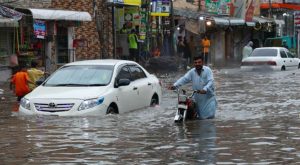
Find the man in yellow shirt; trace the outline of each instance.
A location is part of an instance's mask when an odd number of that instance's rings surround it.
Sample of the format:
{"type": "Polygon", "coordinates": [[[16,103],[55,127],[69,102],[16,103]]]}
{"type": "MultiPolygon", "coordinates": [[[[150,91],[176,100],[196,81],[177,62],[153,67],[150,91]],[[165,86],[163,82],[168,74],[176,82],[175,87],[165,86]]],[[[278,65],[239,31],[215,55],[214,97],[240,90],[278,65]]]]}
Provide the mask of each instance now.
{"type": "Polygon", "coordinates": [[[206,64],[207,66],[208,62],[209,51],[210,45],[210,41],[207,37],[206,35],[202,40],[201,45],[202,43],[204,58],[204,64],[206,64]]]}
{"type": "Polygon", "coordinates": [[[28,83],[28,85],[31,91],[32,90],[36,87],[36,86],[35,82],[41,78],[43,76],[44,76],[45,73],[41,70],[37,69],[37,67],[38,63],[34,60],[32,60],[31,63],[31,68],[27,70],[28,76],[31,81],[31,82],[28,83]]]}
{"type": "Polygon", "coordinates": [[[130,34],[128,36],[129,48],[130,60],[132,60],[138,62],[139,62],[139,58],[138,45],[138,37],[137,37],[135,29],[132,29],[130,34]]]}

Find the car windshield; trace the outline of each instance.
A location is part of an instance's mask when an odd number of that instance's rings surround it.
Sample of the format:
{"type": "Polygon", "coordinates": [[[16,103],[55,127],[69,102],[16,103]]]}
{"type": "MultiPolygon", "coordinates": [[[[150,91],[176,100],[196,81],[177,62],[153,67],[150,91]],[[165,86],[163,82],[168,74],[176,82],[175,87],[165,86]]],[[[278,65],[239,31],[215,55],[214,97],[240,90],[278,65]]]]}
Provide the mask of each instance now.
{"type": "Polygon", "coordinates": [[[255,49],[250,56],[255,57],[276,57],[277,55],[277,49],[255,49]]]}
{"type": "Polygon", "coordinates": [[[79,66],[73,65],[75,66],[67,66],[62,68],[57,71],[45,82],[44,86],[105,86],[109,84],[110,83],[113,71],[113,66],[105,66],[89,65],[79,66]]]}

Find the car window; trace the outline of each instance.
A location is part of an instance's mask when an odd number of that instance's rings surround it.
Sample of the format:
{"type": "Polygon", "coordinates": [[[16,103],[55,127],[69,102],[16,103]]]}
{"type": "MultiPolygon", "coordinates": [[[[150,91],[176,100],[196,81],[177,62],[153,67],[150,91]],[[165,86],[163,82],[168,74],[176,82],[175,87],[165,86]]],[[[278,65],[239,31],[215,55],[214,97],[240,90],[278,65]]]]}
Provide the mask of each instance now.
{"type": "Polygon", "coordinates": [[[254,50],[250,56],[259,57],[268,57],[266,56],[276,57],[277,55],[277,49],[254,49],[254,50]]]}
{"type": "Polygon", "coordinates": [[[136,66],[130,66],[130,69],[133,80],[142,79],[140,78],[145,78],[146,76],[146,75],[142,69],[140,67],[136,66]]]}
{"type": "Polygon", "coordinates": [[[280,50],[281,59],[282,58],[287,58],[287,55],[284,50],[280,50]]]}
{"type": "Polygon", "coordinates": [[[289,58],[295,58],[293,54],[291,52],[287,52],[288,59],[289,58]]]}
{"type": "Polygon", "coordinates": [[[132,80],[131,75],[131,74],[128,67],[125,66],[121,68],[119,73],[117,77],[119,78],[117,79],[127,79],[132,80]]]}
{"type": "Polygon", "coordinates": [[[113,66],[107,66],[89,65],[79,66],[75,65],[73,66],[67,66],[60,69],[55,72],[47,81],[44,85],[47,86],[100,86],[107,85],[110,83],[113,71],[113,66]]]}

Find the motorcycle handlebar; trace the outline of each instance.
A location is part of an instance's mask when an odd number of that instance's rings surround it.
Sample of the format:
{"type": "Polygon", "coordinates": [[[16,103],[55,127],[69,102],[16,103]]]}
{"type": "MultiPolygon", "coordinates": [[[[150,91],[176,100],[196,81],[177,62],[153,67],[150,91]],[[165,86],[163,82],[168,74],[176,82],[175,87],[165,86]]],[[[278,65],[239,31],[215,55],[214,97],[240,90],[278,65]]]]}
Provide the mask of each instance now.
{"type": "MultiPolygon", "coordinates": [[[[193,97],[195,93],[201,94],[203,93],[200,93],[200,90],[193,90],[192,94],[188,97],[193,97]]],[[[180,89],[178,88],[174,89],[173,91],[179,94],[180,93],[180,89]]],[[[185,96],[187,92],[187,91],[183,89],[181,89],[182,92],[185,96]]]]}

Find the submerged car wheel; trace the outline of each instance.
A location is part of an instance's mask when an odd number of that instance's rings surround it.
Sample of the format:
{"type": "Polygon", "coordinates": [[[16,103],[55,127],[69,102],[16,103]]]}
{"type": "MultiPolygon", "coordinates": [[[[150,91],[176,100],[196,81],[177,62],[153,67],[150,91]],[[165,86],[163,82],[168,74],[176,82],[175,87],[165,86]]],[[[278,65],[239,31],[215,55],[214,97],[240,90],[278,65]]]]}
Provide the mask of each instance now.
{"type": "Polygon", "coordinates": [[[285,71],[286,70],[285,66],[282,66],[281,69],[281,71],[285,71]]]}
{"type": "Polygon", "coordinates": [[[154,95],[151,100],[150,105],[152,107],[153,107],[159,104],[158,96],[156,95],[154,95]]]}
{"type": "Polygon", "coordinates": [[[298,69],[300,69],[300,64],[299,62],[298,69]]]}
{"type": "Polygon", "coordinates": [[[107,110],[107,113],[105,114],[118,114],[118,110],[117,110],[116,106],[112,105],[110,105],[107,110]]]}

